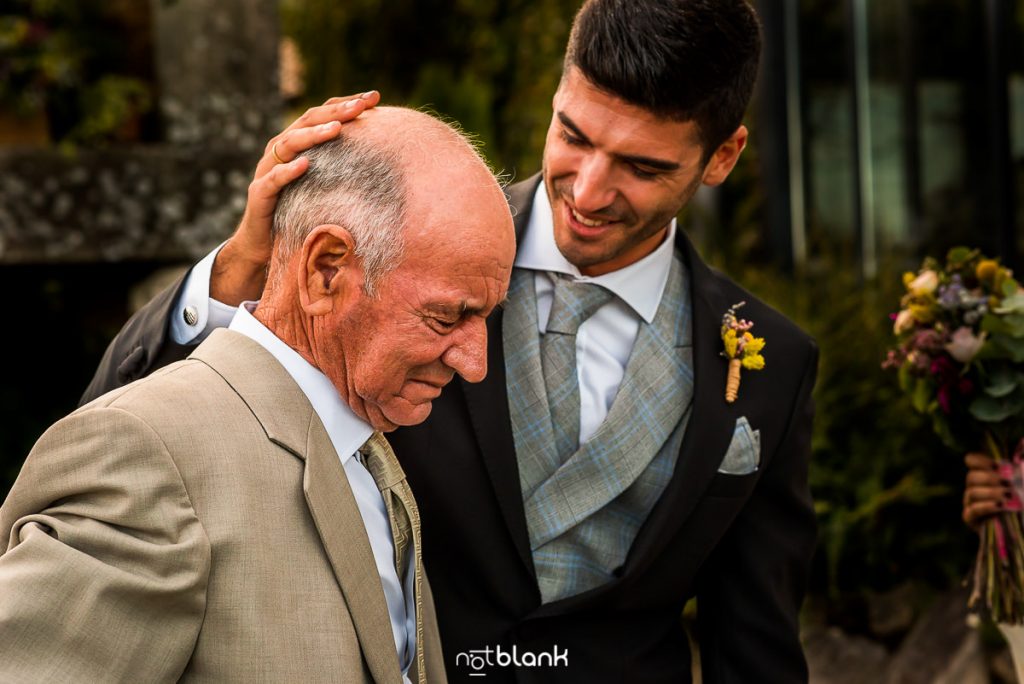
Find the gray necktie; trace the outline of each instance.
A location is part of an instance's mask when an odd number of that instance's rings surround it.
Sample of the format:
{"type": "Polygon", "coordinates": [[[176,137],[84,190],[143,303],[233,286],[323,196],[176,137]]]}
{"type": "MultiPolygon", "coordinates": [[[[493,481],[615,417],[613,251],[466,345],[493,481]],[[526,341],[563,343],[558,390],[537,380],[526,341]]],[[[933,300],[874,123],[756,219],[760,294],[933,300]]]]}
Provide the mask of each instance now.
{"type": "Polygon", "coordinates": [[[555,281],[554,299],[544,335],[541,340],[541,360],[559,462],[564,463],[579,447],[580,399],[576,363],[576,333],[581,324],[613,297],[612,293],[599,285],[574,281],[559,275],[555,281]]]}
{"type": "Polygon", "coordinates": [[[380,491],[386,507],[394,541],[395,555],[395,565],[400,582],[404,583],[405,572],[408,567],[410,546],[414,570],[416,641],[416,660],[418,679],[421,684],[425,682],[426,672],[423,651],[424,643],[422,617],[422,570],[419,513],[404,473],[385,437],[376,430],[359,451],[364,455],[364,462],[380,491]]]}

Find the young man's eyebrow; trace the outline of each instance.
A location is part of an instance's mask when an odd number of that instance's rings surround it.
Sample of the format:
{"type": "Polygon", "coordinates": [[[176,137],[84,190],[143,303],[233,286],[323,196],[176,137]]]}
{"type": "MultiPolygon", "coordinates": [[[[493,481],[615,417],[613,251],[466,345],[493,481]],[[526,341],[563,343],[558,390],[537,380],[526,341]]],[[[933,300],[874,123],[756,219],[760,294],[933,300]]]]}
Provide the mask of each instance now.
{"type": "Polygon", "coordinates": [[[660,171],[674,171],[680,169],[680,164],[666,160],[636,155],[614,155],[617,159],[632,164],[649,168],[660,171]]]}
{"type": "Polygon", "coordinates": [[[570,117],[563,112],[558,112],[557,115],[562,124],[567,128],[570,129],[574,136],[578,138],[585,143],[590,144],[589,138],[584,134],[570,117]]]}
{"type": "MultiPolygon", "coordinates": [[[[642,166],[661,171],[674,171],[680,169],[680,164],[671,161],[639,155],[631,155],[615,154],[616,159],[632,164],[642,166]]],[[[561,123],[572,132],[572,134],[586,144],[592,144],[589,139],[572,120],[570,117],[563,112],[558,112],[557,115],[561,123]]]]}

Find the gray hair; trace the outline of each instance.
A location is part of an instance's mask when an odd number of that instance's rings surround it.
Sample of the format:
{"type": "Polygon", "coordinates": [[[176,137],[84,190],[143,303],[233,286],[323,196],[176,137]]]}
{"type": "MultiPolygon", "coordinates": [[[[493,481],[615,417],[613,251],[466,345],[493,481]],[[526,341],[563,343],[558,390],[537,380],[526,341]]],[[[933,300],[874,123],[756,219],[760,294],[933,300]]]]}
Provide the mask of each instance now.
{"type": "Polygon", "coordinates": [[[309,233],[320,224],[337,224],[348,230],[355,239],[355,253],[361,260],[365,278],[364,290],[371,296],[384,275],[400,263],[403,253],[403,229],[406,205],[405,181],[397,153],[347,135],[342,135],[335,139],[318,145],[305,152],[310,163],[305,173],[282,190],[273,217],[272,234],[276,241],[274,258],[285,261],[298,250],[309,233]]]}

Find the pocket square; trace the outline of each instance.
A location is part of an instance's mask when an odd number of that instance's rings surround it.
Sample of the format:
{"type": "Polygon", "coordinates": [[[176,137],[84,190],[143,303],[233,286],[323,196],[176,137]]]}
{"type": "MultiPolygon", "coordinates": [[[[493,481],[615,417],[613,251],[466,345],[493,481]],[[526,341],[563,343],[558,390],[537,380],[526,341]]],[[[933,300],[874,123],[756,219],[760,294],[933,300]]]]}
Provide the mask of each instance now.
{"type": "Polygon", "coordinates": [[[734,475],[746,475],[754,472],[758,469],[760,460],[760,431],[752,429],[746,417],[740,417],[736,422],[733,436],[725,455],[718,470],[719,473],[734,475]]]}

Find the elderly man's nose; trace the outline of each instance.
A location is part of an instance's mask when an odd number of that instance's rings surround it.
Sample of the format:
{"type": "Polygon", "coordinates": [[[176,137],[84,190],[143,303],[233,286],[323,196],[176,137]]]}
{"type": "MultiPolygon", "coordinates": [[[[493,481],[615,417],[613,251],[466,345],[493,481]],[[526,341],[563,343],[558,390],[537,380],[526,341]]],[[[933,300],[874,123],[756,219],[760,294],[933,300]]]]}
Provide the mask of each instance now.
{"type": "Polygon", "coordinates": [[[486,325],[483,319],[469,320],[460,332],[457,340],[445,353],[442,360],[468,382],[480,382],[486,376],[487,368],[487,338],[486,325]]]}

